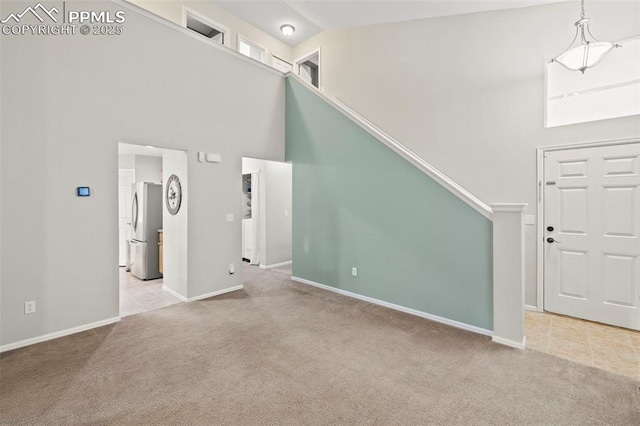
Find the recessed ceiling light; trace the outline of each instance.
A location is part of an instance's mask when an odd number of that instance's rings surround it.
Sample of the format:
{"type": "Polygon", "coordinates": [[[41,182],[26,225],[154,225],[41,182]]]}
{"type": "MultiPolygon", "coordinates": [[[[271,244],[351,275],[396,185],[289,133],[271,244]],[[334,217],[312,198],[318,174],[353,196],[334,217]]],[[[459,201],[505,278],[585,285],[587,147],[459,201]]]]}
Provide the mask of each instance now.
{"type": "Polygon", "coordinates": [[[290,36],[295,32],[295,28],[294,26],[289,24],[285,24],[280,27],[281,32],[286,36],[290,36]]]}

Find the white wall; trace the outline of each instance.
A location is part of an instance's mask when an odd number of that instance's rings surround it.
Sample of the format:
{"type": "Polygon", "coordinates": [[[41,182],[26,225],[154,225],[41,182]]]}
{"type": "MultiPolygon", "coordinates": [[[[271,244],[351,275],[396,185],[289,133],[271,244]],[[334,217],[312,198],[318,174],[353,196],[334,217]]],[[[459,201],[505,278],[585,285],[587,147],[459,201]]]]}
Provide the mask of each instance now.
{"type": "MultiPolygon", "coordinates": [[[[186,150],[189,170],[188,298],[242,284],[241,268],[233,275],[228,274],[228,264],[241,262],[240,221],[225,222],[226,212],[240,217],[242,209],[238,189],[242,155],[281,161],[284,157],[284,82],[281,75],[243,60],[128,9],[124,32],[121,36],[2,36],[0,58],[1,197],[0,228],[2,233],[1,270],[0,340],[2,345],[118,316],[118,141],[186,150]],[[221,153],[222,164],[197,163],[196,151],[221,153]],[[75,186],[91,185],[92,197],[75,197],[75,186]],[[37,313],[24,316],[24,301],[37,300],[37,313]]],[[[109,2],[67,2],[67,9],[118,11],[122,6],[109,2]]],[[[3,12],[23,10],[24,3],[2,3],[3,12]]]]}
{"type": "Polygon", "coordinates": [[[260,171],[260,210],[261,214],[260,223],[259,257],[261,266],[268,266],[290,261],[292,257],[292,165],[287,163],[248,158],[243,158],[243,174],[260,171]]]}
{"type": "Polygon", "coordinates": [[[163,159],[160,157],[137,155],[135,157],[136,182],[148,182],[161,183],[163,180],[162,174],[163,166],[163,159]]]}
{"type": "Polygon", "coordinates": [[[272,54],[291,63],[293,50],[290,46],[273,37],[222,8],[210,2],[204,1],[185,1],[175,0],[169,1],[127,0],[130,2],[179,25],[183,26],[183,11],[185,7],[229,29],[224,45],[234,50],[238,50],[238,34],[267,50],[267,64],[272,65],[272,54]]]}
{"type": "Polygon", "coordinates": [[[274,265],[292,260],[292,164],[268,161],[266,163],[267,192],[268,196],[266,200],[266,221],[267,225],[266,234],[267,248],[265,260],[265,266],[274,265]]]}
{"type": "MultiPolygon", "coordinates": [[[[526,214],[536,214],[536,147],[637,137],[640,133],[640,120],[638,116],[544,129],[545,95],[544,76],[545,62],[563,51],[573,38],[575,22],[580,14],[577,1],[549,5],[330,31],[321,34],[294,48],[295,58],[322,46],[322,83],[326,93],[339,99],[463,186],[487,204],[502,202],[527,202],[530,206],[526,214]]],[[[591,29],[597,37],[613,41],[629,38],[640,32],[640,2],[589,1],[588,16],[592,18],[591,29]]],[[[526,303],[534,305],[536,301],[535,226],[526,226],[526,303]]]]}
{"type": "Polygon", "coordinates": [[[165,174],[163,183],[163,198],[162,203],[163,213],[162,217],[163,229],[163,285],[184,297],[188,298],[188,239],[189,196],[188,163],[187,153],[182,151],[165,149],[161,160],[162,168],[165,174]],[[166,205],[166,182],[174,173],[180,180],[182,192],[181,206],[176,215],[169,214],[166,205]]]}
{"type": "Polygon", "coordinates": [[[118,159],[118,169],[130,169],[135,170],[136,182],[147,182],[162,183],[162,158],[160,157],[128,154],[119,154],[118,159]]]}
{"type": "Polygon", "coordinates": [[[121,169],[126,169],[135,170],[136,166],[135,157],[135,155],[131,154],[119,154],[118,159],[118,168],[121,169]]]}

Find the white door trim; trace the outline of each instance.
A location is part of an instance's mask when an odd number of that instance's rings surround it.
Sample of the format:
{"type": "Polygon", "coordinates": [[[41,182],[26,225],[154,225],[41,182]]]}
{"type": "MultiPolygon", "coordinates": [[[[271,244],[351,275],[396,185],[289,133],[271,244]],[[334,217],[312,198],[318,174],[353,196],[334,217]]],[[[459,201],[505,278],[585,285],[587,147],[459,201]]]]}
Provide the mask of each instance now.
{"type": "Polygon", "coordinates": [[[612,146],[640,143],[640,138],[632,138],[630,139],[624,139],[574,144],[559,145],[547,147],[539,147],[536,154],[537,166],[536,178],[537,190],[537,195],[536,199],[537,203],[536,256],[537,284],[537,290],[536,307],[538,312],[544,312],[544,244],[541,243],[544,237],[544,190],[543,186],[544,176],[544,160],[546,153],[554,151],[612,146]]]}
{"type": "Polygon", "coordinates": [[[217,30],[223,33],[223,43],[218,43],[217,41],[211,40],[213,42],[223,46],[230,47],[231,45],[230,35],[230,31],[227,27],[222,25],[211,19],[207,16],[187,6],[183,6],[182,15],[182,27],[187,29],[187,18],[189,14],[203,23],[208,25],[217,30]]]}
{"type": "MultiPolygon", "coordinates": [[[[268,60],[270,53],[268,49],[262,45],[255,42],[241,33],[237,33],[236,44],[236,51],[240,52],[240,43],[243,42],[247,44],[252,45],[258,49],[262,50],[263,54],[262,60],[257,61],[269,65],[268,60]]],[[[251,58],[255,60],[255,58],[251,58]]]]}
{"type": "MultiPolygon", "coordinates": [[[[129,169],[131,168],[122,169],[118,168],[118,176],[120,179],[120,172],[131,172],[132,176],[132,184],[135,184],[136,180],[136,169],[129,169]]],[[[127,207],[128,214],[131,214],[131,206],[129,205],[131,200],[130,196],[129,199],[127,207]]],[[[120,264],[120,257],[123,253],[120,253],[120,240],[119,243],[119,266],[123,266],[121,265],[120,264]]],[[[120,203],[120,189],[119,187],[118,196],[118,203],[120,203]]],[[[120,234],[120,222],[119,224],[119,236],[120,234]]],[[[128,240],[132,237],[129,235],[128,240]]],[[[125,266],[126,264],[126,258],[125,260],[125,266]]],[[[119,223],[120,221],[120,216],[119,218],[119,223]]],[[[120,208],[120,205],[117,206],[120,208]]],[[[131,229],[129,226],[129,230],[131,229]]],[[[129,224],[130,226],[130,221],[129,224]]]]}
{"type": "Polygon", "coordinates": [[[293,74],[299,75],[299,69],[296,68],[302,63],[309,59],[316,54],[318,55],[318,88],[317,88],[320,92],[324,92],[324,88],[322,82],[323,82],[322,77],[322,57],[321,46],[312,51],[294,60],[293,69],[293,74]]]}

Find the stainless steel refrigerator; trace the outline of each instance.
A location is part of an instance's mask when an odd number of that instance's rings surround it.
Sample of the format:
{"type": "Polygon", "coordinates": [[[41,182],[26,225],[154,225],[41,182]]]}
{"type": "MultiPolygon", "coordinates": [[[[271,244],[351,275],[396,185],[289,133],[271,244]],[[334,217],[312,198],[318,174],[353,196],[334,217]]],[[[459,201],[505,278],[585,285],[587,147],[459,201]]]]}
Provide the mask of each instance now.
{"type": "Polygon", "coordinates": [[[130,268],[132,274],[143,281],[162,277],[159,268],[159,241],[158,230],[162,228],[162,185],[144,182],[133,183],[132,213],[130,251],[130,268]]]}

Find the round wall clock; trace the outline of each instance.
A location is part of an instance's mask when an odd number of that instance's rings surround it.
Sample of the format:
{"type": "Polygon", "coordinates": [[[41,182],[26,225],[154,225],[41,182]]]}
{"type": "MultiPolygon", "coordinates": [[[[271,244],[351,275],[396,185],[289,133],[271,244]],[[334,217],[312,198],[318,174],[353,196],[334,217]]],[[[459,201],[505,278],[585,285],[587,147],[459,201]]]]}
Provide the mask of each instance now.
{"type": "Polygon", "coordinates": [[[180,181],[178,177],[174,174],[172,174],[167,181],[166,188],[166,205],[168,210],[171,215],[176,215],[179,210],[181,205],[182,195],[182,191],[180,181]]]}

